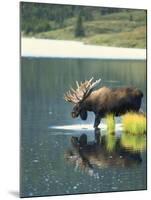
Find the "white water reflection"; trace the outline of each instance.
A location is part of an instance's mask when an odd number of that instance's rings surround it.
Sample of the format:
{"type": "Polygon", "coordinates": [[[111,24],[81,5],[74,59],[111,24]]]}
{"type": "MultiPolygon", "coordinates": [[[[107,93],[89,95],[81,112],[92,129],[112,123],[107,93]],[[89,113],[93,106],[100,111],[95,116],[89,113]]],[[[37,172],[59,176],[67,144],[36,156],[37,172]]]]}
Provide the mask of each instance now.
{"type": "MultiPolygon", "coordinates": [[[[65,130],[70,130],[79,131],[84,130],[93,131],[94,129],[93,125],[91,124],[72,124],[74,125],[69,125],[55,126],[51,126],[47,127],[50,129],[65,130]]],[[[121,123],[117,123],[115,127],[115,131],[122,131],[123,129],[122,125],[121,123]]],[[[108,130],[107,129],[107,125],[106,124],[102,124],[97,127],[104,131],[108,130]]]]}

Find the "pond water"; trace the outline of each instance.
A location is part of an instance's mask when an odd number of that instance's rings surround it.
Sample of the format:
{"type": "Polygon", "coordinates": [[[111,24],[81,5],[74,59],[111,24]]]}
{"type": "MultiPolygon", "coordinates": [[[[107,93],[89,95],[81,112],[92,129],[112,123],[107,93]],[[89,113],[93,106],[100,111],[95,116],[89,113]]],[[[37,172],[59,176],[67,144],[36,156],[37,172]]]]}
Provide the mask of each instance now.
{"type": "MultiPolygon", "coordinates": [[[[78,118],[72,119],[70,113],[73,106],[63,100],[64,93],[72,86],[75,87],[75,80],[82,81],[93,77],[97,79],[101,78],[100,86],[108,86],[113,88],[124,86],[135,86],[141,89],[144,95],[141,109],[146,113],[146,61],[118,60],[73,59],[41,58],[36,58],[22,57],[21,60],[21,156],[21,172],[20,191],[21,197],[53,195],[102,192],[130,190],[139,190],[146,189],[146,140],[145,136],[138,137],[134,136],[129,137],[123,134],[121,130],[117,128],[115,136],[107,134],[105,129],[94,132],[92,127],[94,120],[94,114],[90,112],[88,118],[85,122],[78,118]],[[77,144],[80,144],[80,149],[77,144]]],[[[120,118],[116,118],[116,123],[120,125],[120,118]]],[[[105,123],[103,119],[102,128],[105,123]]]]}

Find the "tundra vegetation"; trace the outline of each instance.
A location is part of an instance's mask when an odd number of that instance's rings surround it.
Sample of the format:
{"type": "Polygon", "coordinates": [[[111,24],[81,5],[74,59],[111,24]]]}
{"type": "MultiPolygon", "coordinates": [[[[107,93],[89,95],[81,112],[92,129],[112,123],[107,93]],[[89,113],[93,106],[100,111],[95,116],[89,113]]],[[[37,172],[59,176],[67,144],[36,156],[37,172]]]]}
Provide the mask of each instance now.
{"type": "MultiPolygon", "coordinates": [[[[122,121],[123,131],[126,133],[133,135],[142,135],[146,133],[146,116],[144,114],[140,113],[131,112],[127,112],[126,114],[122,116],[122,121]]],[[[112,114],[108,114],[106,117],[107,131],[110,135],[110,133],[114,133],[115,131],[115,116],[112,114]]]]}
{"type": "Polygon", "coordinates": [[[85,43],[90,44],[109,46],[129,47],[136,48],[146,48],[146,11],[144,10],[127,9],[117,8],[110,8],[92,7],[69,5],[42,4],[38,3],[35,3],[21,2],[21,31],[23,36],[51,39],[74,40],[81,41],[85,43]]]}
{"type": "MultiPolygon", "coordinates": [[[[122,116],[122,120],[123,132],[126,133],[133,135],[142,135],[146,133],[147,126],[146,125],[146,116],[144,114],[140,113],[131,112],[127,112],[126,114],[122,116]]],[[[109,114],[106,116],[107,132],[110,133],[114,133],[115,131],[115,116],[113,114],[109,114]]]]}
{"type": "Polygon", "coordinates": [[[141,135],[146,133],[146,118],[144,114],[137,113],[131,112],[126,113],[124,116],[123,114],[122,120],[123,128],[124,132],[136,135],[139,135],[137,134],[141,135]]]}
{"type": "Polygon", "coordinates": [[[112,114],[107,114],[106,117],[107,131],[109,134],[113,134],[115,131],[115,119],[114,114],[110,113],[112,114]]]}

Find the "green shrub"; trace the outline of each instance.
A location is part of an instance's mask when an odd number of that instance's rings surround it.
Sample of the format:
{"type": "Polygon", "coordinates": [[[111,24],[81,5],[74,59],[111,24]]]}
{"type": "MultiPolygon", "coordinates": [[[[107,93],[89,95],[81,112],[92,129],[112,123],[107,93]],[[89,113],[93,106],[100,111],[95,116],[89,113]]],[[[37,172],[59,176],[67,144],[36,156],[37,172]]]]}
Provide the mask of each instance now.
{"type": "Polygon", "coordinates": [[[115,119],[113,114],[109,114],[107,115],[106,116],[106,120],[107,128],[107,132],[113,134],[115,131],[115,119]]]}
{"type": "Polygon", "coordinates": [[[139,135],[137,134],[141,135],[146,133],[146,128],[147,130],[146,123],[146,117],[142,114],[140,114],[132,112],[130,112],[126,113],[122,118],[122,120],[123,128],[124,132],[136,135],[139,135]]]}

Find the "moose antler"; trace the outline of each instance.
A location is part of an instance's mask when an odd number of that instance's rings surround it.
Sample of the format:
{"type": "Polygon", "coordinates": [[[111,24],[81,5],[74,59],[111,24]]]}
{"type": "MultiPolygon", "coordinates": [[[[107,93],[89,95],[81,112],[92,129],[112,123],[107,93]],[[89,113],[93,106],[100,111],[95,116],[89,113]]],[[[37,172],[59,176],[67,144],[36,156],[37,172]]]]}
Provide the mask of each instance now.
{"type": "Polygon", "coordinates": [[[76,104],[82,101],[88,96],[95,86],[99,84],[101,80],[102,79],[99,79],[92,83],[92,82],[94,78],[92,77],[88,82],[86,79],[86,81],[82,83],[81,81],[80,85],[77,80],[76,82],[77,88],[75,91],[72,87],[64,96],[64,99],[69,102],[76,104]],[[72,94],[71,92],[72,90],[72,94]]]}

